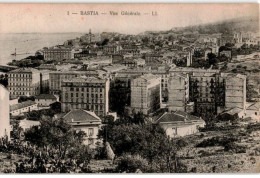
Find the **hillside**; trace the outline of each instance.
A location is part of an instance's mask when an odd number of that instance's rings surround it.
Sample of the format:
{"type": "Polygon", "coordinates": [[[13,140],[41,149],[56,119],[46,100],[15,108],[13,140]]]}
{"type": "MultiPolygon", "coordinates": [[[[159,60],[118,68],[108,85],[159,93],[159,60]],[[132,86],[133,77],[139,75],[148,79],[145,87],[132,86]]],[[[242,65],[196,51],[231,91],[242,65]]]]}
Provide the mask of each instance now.
{"type": "Polygon", "coordinates": [[[192,32],[197,31],[202,34],[207,34],[220,33],[229,34],[235,31],[244,31],[259,32],[259,17],[244,17],[242,18],[236,19],[232,19],[219,22],[206,24],[191,26],[180,28],[176,28],[172,29],[173,31],[178,32],[192,32]]]}

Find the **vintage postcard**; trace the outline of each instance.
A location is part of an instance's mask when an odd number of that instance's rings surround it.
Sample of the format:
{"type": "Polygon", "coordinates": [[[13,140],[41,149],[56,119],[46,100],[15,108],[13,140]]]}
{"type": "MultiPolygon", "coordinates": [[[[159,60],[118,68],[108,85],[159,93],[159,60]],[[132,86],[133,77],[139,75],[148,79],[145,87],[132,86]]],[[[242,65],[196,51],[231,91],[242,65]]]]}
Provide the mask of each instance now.
{"type": "Polygon", "coordinates": [[[0,173],[260,173],[260,63],[259,4],[202,4],[168,4],[0,4],[0,173]]]}

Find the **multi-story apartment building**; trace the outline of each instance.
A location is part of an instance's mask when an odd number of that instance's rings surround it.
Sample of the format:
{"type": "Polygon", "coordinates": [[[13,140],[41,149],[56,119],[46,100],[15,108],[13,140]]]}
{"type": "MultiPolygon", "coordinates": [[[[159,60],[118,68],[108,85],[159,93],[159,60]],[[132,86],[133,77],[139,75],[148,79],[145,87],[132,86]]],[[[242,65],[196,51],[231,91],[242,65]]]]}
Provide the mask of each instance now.
{"type": "Polygon", "coordinates": [[[60,95],[61,93],[61,82],[66,79],[70,79],[81,76],[96,77],[100,76],[99,75],[98,71],[59,71],[55,72],[51,72],[49,75],[49,80],[50,78],[49,85],[50,94],[60,95]]]}
{"type": "MultiPolygon", "coordinates": [[[[122,70],[117,72],[118,75],[115,77],[118,79],[129,82],[132,77],[140,76],[141,75],[150,73],[157,76],[161,78],[161,90],[162,94],[161,99],[162,97],[162,102],[167,102],[168,98],[168,87],[169,69],[171,68],[164,66],[160,67],[156,67],[158,68],[153,70],[149,67],[147,68],[139,68],[122,70]]],[[[130,83],[128,86],[130,87],[130,83]]]]}
{"type": "Polygon", "coordinates": [[[10,140],[10,128],[11,130],[10,123],[10,116],[9,111],[10,113],[9,98],[9,92],[4,86],[0,84],[0,124],[0,138],[7,137],[8,140],[10,140]]]}
{"type": "Polygon", "coordinates": [[[185,74],[189,74],[189,101],[194,103],[194,112],[200,115],[206,115],[211,113],[216,114],[226,109],[237,108],[245,109],[246,97],[246,76],[240,74],[236,74],[224,73],[221,74],[219,70],[205,69],[180,68],[179,68],[173,68],[170,70],[170,74],[176,73],[185,74]]]}
{"type": "Polygon", "coordinates": [[[71,49],[55,48],[51,48],[53,49],[45,49],[43,50],[44,60],[51,60],[60,61],[65,59],[67,60],[72,58],[72,53],[71,49]]]}
{"type": "Polygon", "coordinates": [[[218,82],[218,74],[206,73],[195,73],[195,72],[191,75],[190,80],[190,86],[191,90],[190,91],[191,96],[190,100],[194,102],[194,107],[195,105],[194,111],[197,113],[216,113],[217,111],[217,98],[216,98],[219,91],[217,90],[218,82]]]}
{"type": "Polygon", "coordinates": [[[146,74],[132,80],[131,83],[131,108],[133,113],[137,113],[140,112],[144,114],[149,114],[154,112],[160,108],[161,106],[161,78],[151,74],[146,74]]]}
{"type": "Polygon", "coordinates": [[[74,109],[83,109],[95,112],[98,116],[104,116],[107,114],[108,110],[108,99],[109,85],[109,81],[110,80],[93,77],[80,76],[80,77],[70,79],[66,79],[61,82],[61,94],[62,112],[67,112],[74,109]]]}
{"type": "Polygon", "coordinates": [[[36,69],[30,68],[21,68],[13,70],[9,72],[8,73],[8,88],[10,92],[10,96],[14,98],[16,97],[23,96],[30,96],[39,95],[40,93],[40,79],[41,81],[40,73],[41,72],[36,69]]]}
{"type": "Polygon", "coordinates": [[[222,73],[221,76],[225,84],[225,109],[238,108],[245,110],[246,108],[246,77],[245,75],[237,74],[226,73],[222,73]]]}
{"type": "Polygon", "coordinates": [[[168,85],[169,85],[168,89],[169,89],[168,97],[169,97],[167,106],[168,106],[169,111],[182,111],[186,112],[186,106],[189,100],[189,78],[188,74],[181,74],[173,73],[169,78],[168,85]]]}

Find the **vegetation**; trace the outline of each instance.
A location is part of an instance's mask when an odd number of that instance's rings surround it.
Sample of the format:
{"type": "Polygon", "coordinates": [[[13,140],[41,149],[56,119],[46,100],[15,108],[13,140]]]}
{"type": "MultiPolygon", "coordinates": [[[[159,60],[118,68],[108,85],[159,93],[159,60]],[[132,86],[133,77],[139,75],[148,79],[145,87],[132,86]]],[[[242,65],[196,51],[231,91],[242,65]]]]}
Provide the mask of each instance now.
{"type": "Polygon", "coordinates": [[[1,74],[0,77],[0,84],[1,84],[6,87],[8,86],[8,75],[7,74],[3,75],[5,74],[1,74]]]}
{"type": "MultiPolygon", "coordinates": [[[[151,171],[156,172],[176,172],[181,168],[177,166],[176,156],[176,152],[180,147],[177,142],[169,139],[166,135],[164,131],[160,126],[151,124],[143,124],[134,119],[126,118],[122,118],[114,122],[110,122],[103,126],[99,133],[99,138],[103,138],[105,142],[108,141],[117,157],[122,158],[120,165],[125,164],[129,165],[130,168],[123,169],[119,167],[119,170],[129,172],[133,171],[132,167],[134,167],[133,164],[139,165],[142,161],[146,168],[146,161],[147,161],[151,171]],[[138,161],[136,160],[138,156],[138,161]],[[127,162],[126,160],[129,158],[127,162]],[[128,154],[128,156],[125,155],[128,154]]],[[[135,116],[135,118],[142,117],[140,113],[139,116],[135,116]]],[[[140,171],[146,171],[146,169],[140,171]]]]}

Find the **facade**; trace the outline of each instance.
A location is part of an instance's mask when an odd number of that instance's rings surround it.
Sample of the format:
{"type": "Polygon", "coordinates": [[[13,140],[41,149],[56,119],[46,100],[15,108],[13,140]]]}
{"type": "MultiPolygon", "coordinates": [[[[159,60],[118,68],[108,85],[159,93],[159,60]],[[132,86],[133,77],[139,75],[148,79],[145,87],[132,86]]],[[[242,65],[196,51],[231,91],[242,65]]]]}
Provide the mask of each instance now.
{"type": "Polygon", "coordinates": [[[29,112],[33,110],[37,110],[38,108],[37,103],[34,101],[29,100],[21,103],[20,103],[10,106],[10,113],[12,116],[16,116],[23,115],[23,113],[29,112]]]}
{"type": "Polygon", "coordinates": [[[120,50],[120,46],[112,45],[106,45],[104,46],[103,47],[103,53],[111,54],[115,54],[116,53],[120,50]]]}
{"type": "Polygon", "coordinates": [[[74,130],[79,131],[83,131],[86,133],[86,137],[84,143],[85,145],[89,145],[90,147],[94,148],[96,143],[99,141],[97,135],[98,137],[98,132],[101,126],[101,119],[94,113],[89,111],[83,110],[75,110],[69,112],[62,117],[65,121],[66,122],[72,126],[74,130]]]}
{"type": "Polygon", "coordinates": [[[250,117],[254,120],[258,122],[260,122],[260,102],[256,102],[258,103],[254,103],[247,107],[245,113],[245,117],[250,117]]]}
{"type": "Polygon", "coordinates": [[[4,86],[0,84],[0,124],[0,138],[7,137],[8,140],[10,140],[10,128],[11,130],[10,124],[9,105],[9,92],[4,86]]]}
{"type": "Polygon", "coordinates": [[[225,107],[226,109],[237,108],[235,107],[245,110],[246,108],[246,76],[239,74],[222,73],[221,76],[225,82],[225,107]]]}
{"type": "Polygon", "coordinates": [[[132,80],[131,83],[131,108],[133,111],[133,113],[137,113],[140,112],[144,114],[149,114],[154,112],[160,108],[161,106],[161,78],[151,74],[146,74],[132,80]]]}
{"type": "Polygon", "coordinates": [[[13,70],[8,73],[8,88],[10,92],[10,96],[12,97],[27,96],[31,96],[40,94],[40,79],[41,81],[40,73],[37,69],[29,68],[21,68],[19,69],[13,70]]]}
{"type": "Polygon", "coordinates": [[[182,137],[188,135],[194,134],[198,132],[199,132],[199,128],[203,128],[205,125],[206,124],[205,121],[200,118],[190,115],[184,112],[178,111],[170,113],[165,113],[158,119],[157,119],[155,123],[160,125],[165,131],[167,136],[168,136],[171,138],[182,137]]]}
{"type": "Polygon", "coordinates": [[[41,94],[35,97],[35,101],[38,105],[38,106],[42,107],[46,107],[50,106],[50,104],[54,103],[58,100],[57,99],[53,94],[41,94]]]}
{"type": "Polygon", "coordinates": [[[82,109],[91,111],[95,112],[98,116],[105,116],[108,112],[108,99],[109,85],[109,81],[105,79],[95,78],[97,77],[85,77],[81,76],[81,77],[63,80],[61,86],[61,100],[62,112],[67,112],[71,110],[78,109],[82,109]]]}
{"type": "Polygon", "coordinates": [[[154,65],[156,63],[160,63],[160,60],[164,57],[162,55],[156,54],[146,54],[145,57],[145,64],[148,65],[154,65]]]}
{"type": "Polygon", "coordinates": [[[168,80],[169,86],[169,90],[168,97],[169,97],[167,105],[170,112],[171,111],[177,111],[177,110],[186,112],[186,106],[189,100],[189,79],[188,74],[175,74],[173,73],[169,78],[169,82],[168,80]]]}
{"type": "Polygon", "coordinates": [[[54,48],[52,49],[45,49],[43,52],[44,60],[45,60],[49,61],[47,60],[61,61],[65,59],[67,60],[72,58],[72,53],[71,49],[66,49],[54,48]]]}
{"type": "Polygon", "coordinates": [[[70,79],[81,76],[96,77],[100,76],[99,75],[98,71],[62,71],[63,72],[59,71],[55,72],[51,72],[49,75],[49,86],[50,94],[60,95],[61,93],[61,82],[66,79],[70,79]]]}

